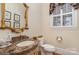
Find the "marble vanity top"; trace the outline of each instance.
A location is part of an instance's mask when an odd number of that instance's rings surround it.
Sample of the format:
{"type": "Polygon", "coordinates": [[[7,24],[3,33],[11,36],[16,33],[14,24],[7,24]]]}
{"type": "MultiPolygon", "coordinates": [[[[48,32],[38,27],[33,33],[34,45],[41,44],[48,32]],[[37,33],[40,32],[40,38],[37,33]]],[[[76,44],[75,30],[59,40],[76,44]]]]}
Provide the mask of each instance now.
{"type": "Polygon", "coordinates": [[[5,48],[11,45],[13,43],[7,42],[0,42],[0,48],[5,48]]]}
{"type": "Polygon", "coordinates": [[[0,49],[0,55],[4,55],[2,54],[7,55],[5,54],[12,55],[17,55],[23,53],[24,51],[28,52],[30,49],[30,52],[32,48],[33,49],[38,46],[38,41],[34,40],[33,40],[27,36],[21,35],[19,36],[12,37],[12,39],[11,43],[2,45],[2,44],[1,42],[0,49]]]}
{"type": "Polygon", "coordinates": [[[4,45],[0,46],[0,48],[5,48],[11,45],[11,43],[7,44],[9,45],[4,45]]]}
{"type": "Polygon", "coordinates": [[[15,45],[14,44],[15,50],[9,53],[14,54],[20,53],[24,51],[27,51],[33,48],[38,45],[38,42],[34,41],[23,41],[22,43],[21,41],[20,44],[18,43],[19,44],[15,45]],[[32,44],[25,44],[23,43],[27,43],[25,42],[29,43],[30,42],[32,44]],[[24,45],[20,45],[21,44],[22,44],[24,45]],[[28,45],[30,46],[27,46],[28,45]]]}

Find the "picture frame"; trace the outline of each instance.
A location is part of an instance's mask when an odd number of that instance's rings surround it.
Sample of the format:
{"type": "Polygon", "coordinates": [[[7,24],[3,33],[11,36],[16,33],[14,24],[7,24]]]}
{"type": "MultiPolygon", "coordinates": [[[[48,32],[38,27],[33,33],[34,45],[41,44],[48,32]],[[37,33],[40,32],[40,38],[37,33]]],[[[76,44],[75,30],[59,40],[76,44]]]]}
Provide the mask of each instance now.
{"type": "Polygon", "coordinates": [[[14,21],[18,21],[19,23],[20,19],[20,15],[16,14],[14,14],[14,21]]]}
{"type": "Polygon", "coordinates": [[[9,11],[5,11],[5,20],[11,20],[11,12],[9,11]]]}
{"type": "Polygon", "coordinates": [[[19,29],[20,27],[20,23],[18,22],[14,22],[14,27],[15,29],[19,29]]]}
{"type": "Polygon", "coordinates": [[[9,21],[5,21],[5,27],[10,27],[11,29],[11,22],[9,21]]]}

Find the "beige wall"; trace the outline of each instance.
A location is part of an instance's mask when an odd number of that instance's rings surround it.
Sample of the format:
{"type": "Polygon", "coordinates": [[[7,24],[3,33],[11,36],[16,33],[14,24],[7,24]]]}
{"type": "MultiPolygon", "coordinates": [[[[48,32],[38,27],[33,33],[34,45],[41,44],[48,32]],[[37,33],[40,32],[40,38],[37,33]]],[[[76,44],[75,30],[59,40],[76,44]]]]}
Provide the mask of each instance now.
{"type": "Polygon", "coordinates": [[[41,6],[40,3],[32,3],[30,4],[31,3],[28,4],[29,8],[29,18],[28,22],[29,30],[25,32],[26,34],[32,36],[36,36],[41,35],[41,9],[40,11],[41,6]]]}
{"type": "MultiPolygon", "coordinates": [[[[49,11],[49,4],[42,4],[42,11],[41,9],[42,13],[42,34],[45,36],[46,40],[47,41],[51,44],[57,46],[57,47],[68,48],[75,48],[79,49],[79,45],[78,47],[79,43],[79,24],[77,24],[77,27],[75,28],[57,28],[59,29],[55,28],[51,28],[50,26],[50,22],[49,11]],[[62,36],[63,40],[60,42],[59,42],[56,40],[57,36],[62,36]]],[[[77,18],[77,23],[79,22],[77,18]]],[[[78,19],[79,14],[77,17],[78,19]]],[[[79,13],[79,10],[78,11],[79,13]]]]}
{"type": "MultiPolygon", "coordinates": [[[[18,33],[20,34],[13,33],[9,30],[0,30],[0,40],[4,41],[9,40],[8,37],[10,34],[12,38],[12,36],[20,35],[21,34],[31,36],[29,37],[40,35],[41,34],[41,30],[40,23],[41,22],[40,19],[40,4],[33,3],[35,4],[28,4],[29,8],[29,10],[28,15],[29,13],[28,18],[28,24],[29,30],[26,30],[22,33],[18,33]]],[[[22,11],[18,11],[18,10],[20,7],[20,5],[16,4],[11,4],[13,5],[7,4],[6,5],[6,10],[8,10],[12,12],[13,15],[15,13],[19,13],[20,15],[24,14],[22,12],[25,12],[21,10],[23,9],[19,9],[22,11]],[[17,6],[19,7],[14,7],[17,6]]],[[[23,18],[21,16],[21,22],[23,25],[23,18]]],[[[12,20],[11,21],[15,20],[14,19],[12,14],[12,16],[12,20]]],[[[13,24],[12,25],[13,27],[13,24]]]]}

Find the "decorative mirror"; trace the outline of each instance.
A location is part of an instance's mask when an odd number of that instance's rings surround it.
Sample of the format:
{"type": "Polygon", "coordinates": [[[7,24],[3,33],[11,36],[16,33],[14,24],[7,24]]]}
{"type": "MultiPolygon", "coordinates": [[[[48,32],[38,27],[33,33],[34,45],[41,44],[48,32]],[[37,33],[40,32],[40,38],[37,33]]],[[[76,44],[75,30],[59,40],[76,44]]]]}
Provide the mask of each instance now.
{"type": "Polygon", "coordinates": [[[0,20],[1,24],[0,22],[0,28],[3,29],[11,29],[13,33],[14,32],[19,33],[23,31],[25,30],[23,29],[28,29],[28,9],[29,7],[25,4],[27,3],[1,3],[0,6],[1,11],[0,12],[0,20]]]}

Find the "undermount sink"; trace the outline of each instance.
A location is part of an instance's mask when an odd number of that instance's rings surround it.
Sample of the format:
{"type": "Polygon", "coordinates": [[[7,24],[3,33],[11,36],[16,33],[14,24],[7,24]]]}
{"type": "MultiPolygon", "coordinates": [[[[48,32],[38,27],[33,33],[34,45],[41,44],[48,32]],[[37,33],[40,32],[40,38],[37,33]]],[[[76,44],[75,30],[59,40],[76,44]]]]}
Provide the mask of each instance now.
{"type": "Polygon", "coordinates": [[[55,50],[55,47],[49,44],[45,44],[41,46],[43,47],[45,51],[52,52],[56,51],[55,50]]]}
{"type": "Polygon", "coordinates": [[[24,41],[19,43],[15,46],[19,47],[22,47],[34,45],[34,41],[24,41]]]}

